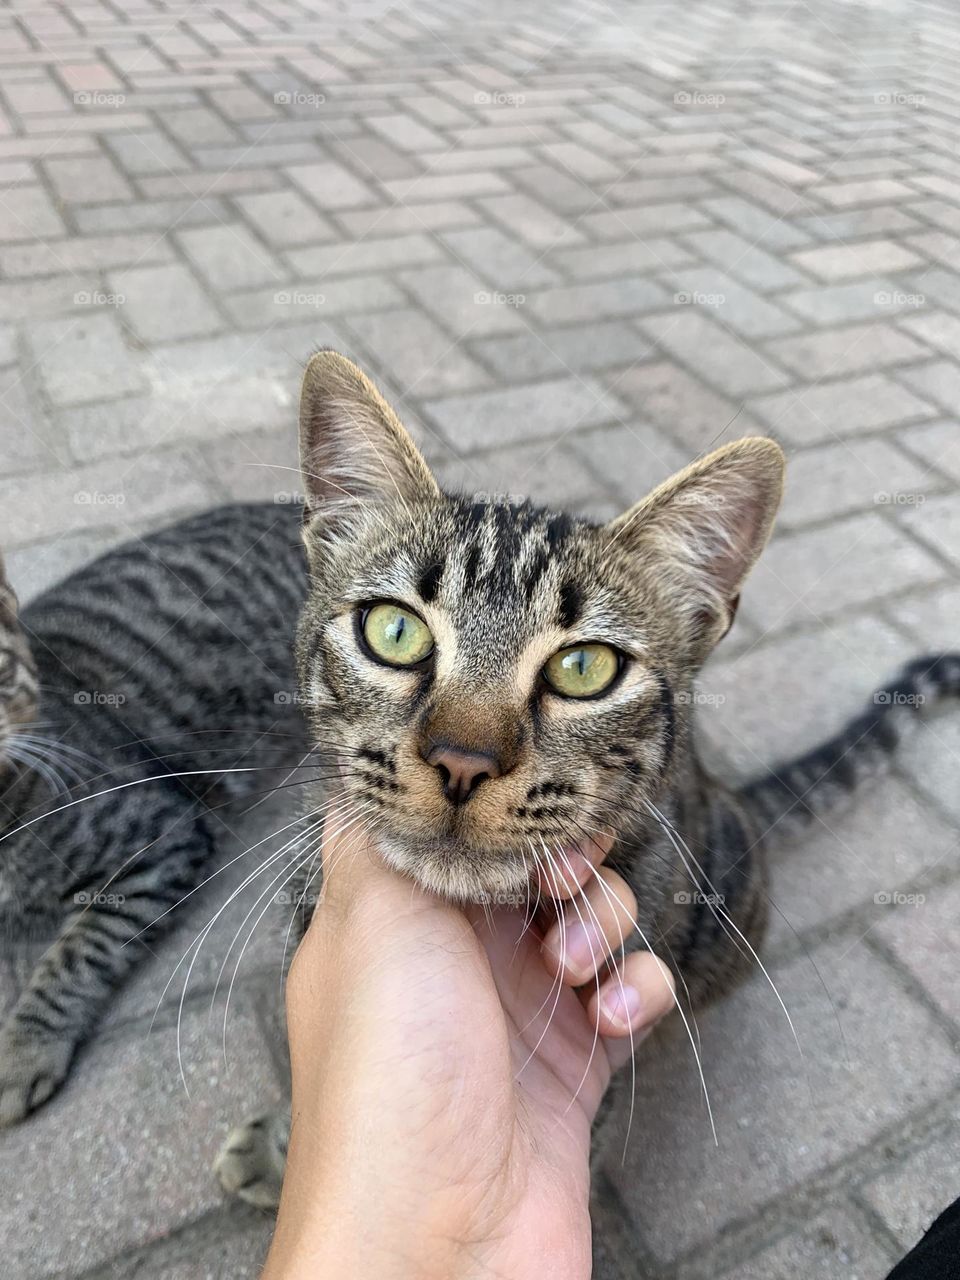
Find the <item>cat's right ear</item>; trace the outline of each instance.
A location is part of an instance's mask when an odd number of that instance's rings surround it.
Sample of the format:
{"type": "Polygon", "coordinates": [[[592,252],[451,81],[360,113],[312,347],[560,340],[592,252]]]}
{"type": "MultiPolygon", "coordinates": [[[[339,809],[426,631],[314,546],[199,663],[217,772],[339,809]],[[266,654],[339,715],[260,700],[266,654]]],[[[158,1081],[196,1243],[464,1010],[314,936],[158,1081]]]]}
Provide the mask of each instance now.
{"type": "Polygon", "coordinates": [[[305,523],[320,515],[334,521],[351,509],[391,501],[408,505],[439,497],[439,488],[413,441],[375,386],[352,361],[336,352],[323,349],[309,360],[302,383],[300,406],[300,462],[306,497],[305,523]]]}

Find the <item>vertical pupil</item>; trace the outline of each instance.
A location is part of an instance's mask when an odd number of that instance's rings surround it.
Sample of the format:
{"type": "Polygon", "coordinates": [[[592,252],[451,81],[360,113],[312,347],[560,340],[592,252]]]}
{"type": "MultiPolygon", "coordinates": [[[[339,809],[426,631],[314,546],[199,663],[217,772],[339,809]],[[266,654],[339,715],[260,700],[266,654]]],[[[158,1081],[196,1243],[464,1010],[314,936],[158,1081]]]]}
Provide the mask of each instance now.
{"type": "Polygon", "coordinates": [[[398,646],[401,642],[405,628],[405,618],[401,615],[397,615],[394,620],[393,629],[393,639],[398,646]]]}
{"type": "Polygon", "coordinates": [[[587,663],[587,656],[585,650],[580,650],[577,655],[577,662],[579,673],[581,677],[585,674],[587,663]]]}

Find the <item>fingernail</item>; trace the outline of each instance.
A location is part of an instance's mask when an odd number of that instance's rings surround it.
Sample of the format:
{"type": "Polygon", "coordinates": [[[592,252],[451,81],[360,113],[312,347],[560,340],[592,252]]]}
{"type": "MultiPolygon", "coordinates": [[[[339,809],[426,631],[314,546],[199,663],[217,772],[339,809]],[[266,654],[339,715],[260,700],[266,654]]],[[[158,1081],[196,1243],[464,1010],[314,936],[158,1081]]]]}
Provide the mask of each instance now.
{"type": "Polygon", "coordinates": [[[568,888],[575,891],[580,888],[591,872],[591,864],[577,846],[565,851],[561,868],[561,875],[568,888]]]}
{"type": "Polygon", "coordinates": [[[560,964],[575,976],[587,976],[595,971],[603,950],[599,947],[596,933],[579,922],[573,923],[567,922],[565,926],[565,935],[561,936],[559,925],[555,926],[544,941],[543,949],[550,952],[559,968],[560,964]]]}
{"type": "Polygon", "coordinates": [[[611,1024],[625,1028],[636,1023],[643,1010],[643,1002],[637,989],[629,985],[621,985],[617,983],[608,987],[602,992],[600,1001],[603,1014],[611,1024]]]}

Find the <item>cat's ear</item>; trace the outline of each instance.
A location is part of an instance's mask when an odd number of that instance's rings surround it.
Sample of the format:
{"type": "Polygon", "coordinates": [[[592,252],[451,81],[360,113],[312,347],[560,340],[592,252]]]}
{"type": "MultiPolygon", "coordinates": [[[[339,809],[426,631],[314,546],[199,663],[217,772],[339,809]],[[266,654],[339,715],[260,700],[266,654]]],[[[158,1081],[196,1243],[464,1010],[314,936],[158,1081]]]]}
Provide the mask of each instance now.
{"type": "Polygon", "coordinates": [[[332,514],[347,507],[385,502],[414,503],[438,496],[439,488],[417,448],[391,408],[373,384],[353,362],[333,350],[323,350],[311,357],[302,382],[299,419],[301,469],[306,495],[306,521],[319,514],[332,514]]]}
{"type": "Polygon", "coordinates": [[[645,558],[652,571],[665,583],[696,636],[708,649],[726,633],[733,620],[742,584],[767,542],[782,494],[785,458],[777,443],[762,437],[745,437],[714,451],[661,484],[645,498],[606,527],[612,541],[645,558]]]}

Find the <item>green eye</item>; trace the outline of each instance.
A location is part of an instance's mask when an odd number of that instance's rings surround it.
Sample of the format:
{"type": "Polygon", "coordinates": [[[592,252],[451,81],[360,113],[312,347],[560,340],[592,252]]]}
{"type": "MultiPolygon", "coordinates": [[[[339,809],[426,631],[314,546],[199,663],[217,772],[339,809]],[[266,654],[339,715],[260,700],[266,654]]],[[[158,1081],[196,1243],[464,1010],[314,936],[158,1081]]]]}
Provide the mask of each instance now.
{"type": "Polygon", "coordinates": [[[620,664],[617,652],[609,646],[601,644],[585,644],[560,650],[550,658],[543,668],[543,674],[549,685],[559,694],[573,698],[585,698],[597,695],[609,687],[618,673],[620,664]]]}
{"type": "Polygon", "coordinates": [[[411,666],[423,660],[431,653],[434,643],[432,634],[426,624],[415,614],[396,604],[382,603],[369,608],[362,620],[363,636],[372,653],[382,661],[395,666],[411,666]]]}

